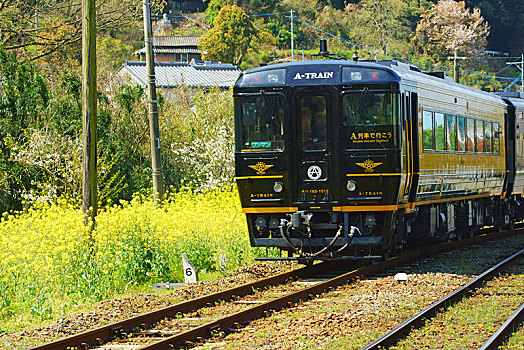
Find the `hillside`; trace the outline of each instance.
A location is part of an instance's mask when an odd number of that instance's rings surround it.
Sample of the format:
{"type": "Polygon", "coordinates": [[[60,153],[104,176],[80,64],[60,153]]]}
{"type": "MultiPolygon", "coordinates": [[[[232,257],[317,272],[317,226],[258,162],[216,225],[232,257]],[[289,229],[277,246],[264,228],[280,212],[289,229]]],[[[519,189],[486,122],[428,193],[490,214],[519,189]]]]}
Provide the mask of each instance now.
{"type": "MultiPolygon", "coordinates": [[[[524,25],[524,0],[507,0],[503,1],[493,0],[465,0],[467,8],[478,7],[491,28],[487,46],[489,50],[506,52],[515,57],[524,51],[524,25]]],[[[165,13],[174,12],[192,13],[196,11],[202,11],[206,9],[209,3],[232,3],[242,7],[248,13],[253,14],[266,13],[282,10],[297,2],[290,0],[192,0],[181,1],[168,0],[168,4],[164,10],[165,13]]],[[[371,1],[367,0],[318,0],[309,2],[306,7],[317,8],[331,7],[338,10],[342,10],[348,6],[376,3],[385,3],[389,6],[396,6],[396,1],[388,0],[371,1]]],[[[410,9],[425,8],[438,0],[397,0],[406,4],[410,9]]],[[[409,17],[411,24],[419,18],[415,10],[409,17]]],[[[343,18],[333,18],[333,22],[344,22],[343,18]]],[[[322,15],[320,10],[313,19],[317,19],[322,15]]],[[[336,11],[330,14],[337,15],[336,11]]]]}

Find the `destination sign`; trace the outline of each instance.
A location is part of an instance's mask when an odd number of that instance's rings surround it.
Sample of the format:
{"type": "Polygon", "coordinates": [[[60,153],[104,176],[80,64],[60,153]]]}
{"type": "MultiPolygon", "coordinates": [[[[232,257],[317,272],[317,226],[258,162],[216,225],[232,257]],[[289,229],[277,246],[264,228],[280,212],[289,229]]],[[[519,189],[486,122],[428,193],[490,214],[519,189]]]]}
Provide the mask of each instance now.
{"type": "Polygon", "coordinates": [[[302,65],[300,66],[291,66],[286,69],[286,78],[287,84],[292,85],[333,85],[340,84],[340,66],[322,65],[315,66],[309,65],[302,65]]]}
{"type": "Polygon", "coordinates": [[[329,79],[333,78],[333,71],[329,72],[307,72],[302,74],[297,72],[297,73],[294,78],[294,80],[305,79],[329,79]]]}

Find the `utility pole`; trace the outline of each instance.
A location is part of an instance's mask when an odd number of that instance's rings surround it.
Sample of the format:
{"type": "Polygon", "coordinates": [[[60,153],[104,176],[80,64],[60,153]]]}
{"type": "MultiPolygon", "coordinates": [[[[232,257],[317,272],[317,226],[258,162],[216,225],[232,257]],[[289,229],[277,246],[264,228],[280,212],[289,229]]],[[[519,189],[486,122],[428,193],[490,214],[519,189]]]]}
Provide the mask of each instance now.
{"type": "Polygon", "coordinates": [[[159,124],[157,99],[156,90],[156,82],[155,78],[152,29],[150,11],[150,0],[143,0],[144,33],[144,37],[146,52],[146,65],[148,77],[148,97],[149,101],[148,105],[149,117],[152,166],[152,174],[154,199],[157,204],[162,201],[164,194],[164,187],[161,163],[159,124]]]}
{"type": "Polygon", "coordinates": [[[36,34],[38,34],[38,23],[39,25],[38,20],[38,1],[36,2],[35,13],[35,20],[36,34]]]}
{"type": "Polygon", "coordinates": [[[520,91],[523,92],[524,92],[524,54],[521,54],[521,61],[519,62],[509,62],[505,64],[509,64],[514,65],[521,71],[521,78],[520,91]]]}
{"type": "Polygon", "coordinates": [[[291,22],[291,50],[292,58],[291,60],[293,63],[294,59],[294,36],[293,19],[293,10],[290,11],[291,17],[290,16],[291,22]]]}
{"type": "Polygon", "coordinates": [[[96,74],[96,0],[82,0],[82,110],[83,140],[83,157],[82,170],[83,174],[82,207],[87,225],[89,216],[92,219],[91,224],[91,230],[94,226],[94,221],[97,214],[97,161],[96,157],[97,135],[97,119],[96,74]]]}
{"type": "Polygon", "coordinates": [[[458,57],[457,54],[457,49],[455,49],[453,58],[452,56],[446,58],[449,60],[453,60],[454,64],[454,81],[457,83],[459,83],[459,67],[457,63],[457,60],[464,60],[467,58],[465,57],[458,57]]]}

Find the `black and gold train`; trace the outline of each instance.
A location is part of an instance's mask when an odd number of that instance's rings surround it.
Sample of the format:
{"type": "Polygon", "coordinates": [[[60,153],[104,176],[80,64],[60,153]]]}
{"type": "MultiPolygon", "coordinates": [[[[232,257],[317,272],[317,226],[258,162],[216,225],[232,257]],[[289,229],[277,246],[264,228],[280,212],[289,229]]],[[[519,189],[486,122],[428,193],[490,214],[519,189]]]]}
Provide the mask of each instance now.
{"type": "Polygon", "coordinates": [[[281,248],[301,257],[317,258],[338,256],[368,258],[386,256],[411,240],[442,240],[472,236],[480,227],[493,226],[503,229],[524,218],[524,93],[488,93],[457,84],[443,74],[422,72],[415,66],[389,61],[363,61],[315,60],[272,65],[245,71],[234,86],[236,142],[236,178],[243,210],[246,214],[252,246],[281,248]]]}

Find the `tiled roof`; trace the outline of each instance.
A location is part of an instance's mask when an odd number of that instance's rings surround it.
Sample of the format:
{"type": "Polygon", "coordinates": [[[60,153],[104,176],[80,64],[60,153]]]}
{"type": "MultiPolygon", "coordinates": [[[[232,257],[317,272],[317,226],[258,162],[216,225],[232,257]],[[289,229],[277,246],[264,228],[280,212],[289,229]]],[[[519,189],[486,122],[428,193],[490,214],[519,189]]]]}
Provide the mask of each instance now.
{"type": "MultiPolygon", "coordinates": [[[[221,64],[206,62],[196,62],[192,61],[191,63],[171,62],[155,62],[156,85],[160,88],[168,88],[182,85],[182,84],[193,87],[214,87],[229,88],[235,83],[241,72],[237,67],[230,64],[221,64]]],[[[146,62],[140,61],[128,61],[119,69],[118,74],[128,73],[134,81],[142,85],[146,85],[147,81],[146,62]]]]}
{"type": "MultiPolygon", "coordinates": [[[[200,36],[153,36],[153,49],[155,54],[158,53],[201,53],[197,46],[200,36]]],[[[145,54],[145,47],[136,52],[136,54],[145,54]]]]}
{"type": "Polygon", "coordinates": [[[174,47],[183,46],[192,46],[196,47],[201,36],[153,36],[153,46],[174,47]]]}

